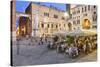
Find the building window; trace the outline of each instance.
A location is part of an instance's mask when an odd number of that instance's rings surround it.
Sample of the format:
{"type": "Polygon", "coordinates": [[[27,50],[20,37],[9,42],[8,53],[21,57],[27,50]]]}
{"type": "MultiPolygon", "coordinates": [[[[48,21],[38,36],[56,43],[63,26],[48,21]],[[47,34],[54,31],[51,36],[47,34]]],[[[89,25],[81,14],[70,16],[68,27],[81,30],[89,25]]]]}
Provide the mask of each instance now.
{"type": "Polygon", "coordinates": [[[85,7],[85,13],[87,10],[86,5],[85,7]]]}
{"type": "Polygon", "coordinates": [[[76,19],[76,17],[73,18],[76,19]]]}
{"type": "Polygon", "coordinates": [[[53,24],[51,24],[51,28],[53,28],[53,24]]]}
{"type": "Polygon", "coordinates": [[[48,27],[49,29],[49,24],[47,25],[48,27]]]}
{"type": "Polygon", "coordinates": [[[63,18],[62,16],[62,20],[65,20],[64,16],[63,18]]]}
{"type": "Polygon", "coordinates": [[[77,24],[80,24],[80,20],[77,20],[77,24]]]}
{"type": "Polygon", "coordinates": [[[96,7],[97,6],[94,6],[94,10],[96,7]]]}
{"type": "Polygon", "coordinates": [[[97,26],[93,26],[92,28],[97,28],[97,26]]]}
{"type": "Polygon", "coordinates": [[[88,10],[90,10],[90,5],[88,5],[88,10]]]}
{"type": "Polygon", "coordinates": [[[82,12],[84,12],[83,6],[82,8],[82,12]]]}
{"type": "Polygon", "coordinates": [[[64,28],[66,26],[64,23],[64,28]]]}
{"type": "Polygon", "coordinates": [[[74,12],[71,13],[74,15],[74,12]]]}
{"type": "Polygon", "coordinates": [[[72,18],[72,14],[70,14],[70,18],[72,18]]]}
{"type": "Polygon", "coordinates": [[[76,30],[76,28],[73,29],[76,30]]]}
{"type": "Polygon", "coordinates": [[[76,13],[76,11],[73,11],[73,15],[77,14],[76,13]]]}
{"type": "Polygon", "coordinates": [[[45,11],[44,16],[45,16],[49,17],[49,13],[46,13],[45,11]]]}
{"type": "Polygon", "coordinates": [[[58,15],[54,15],[54,18],[58,18],[58,15]]]}
{"type": "Polygon", "coordinates": [[[80,19],[80,16],[78,16],[78,19],[80,19]]]}
{"type": "Polygon", "coordinates": [[[68,30],[71,31],[72,31],[72,25],[69,21],[68,26],[68,30]]]}
{"type": "Polygon", "coordinates": [[[96,12],[93,13],[96,14],[96,12]]]}
{"type": "Polygon", "coordinates": [[[93,14],[93,21],[97,21],[97,15],[95,11],[93,14]]]}
{"type": "Polygon", "coordinates": [[[77,13],[80,13],[80,10],[78,8],[77,13]]]}
{"type": "Polygon", "coordinates": [[[84,16],[87,16],[87,13],[85,13],[84,16]]]}
{"type": "Polygon", "coordinates": [[[81,27],[76,28],[79,30],[80,28],[81,27]]]}
{"type": "Polygon", "coordinates": [[[58,25],[56,25],[56,28],[58,28],[58,25]]]}
{"type": "Polygon", "coordinates": [[[44,24],[41,24],[41,27],[44,28],[44,24]]]}
{"type": "Polygon", "coordinates": [[[76,25],[76,23],[77,22],[73,21],[73,25],[76,25]]]}

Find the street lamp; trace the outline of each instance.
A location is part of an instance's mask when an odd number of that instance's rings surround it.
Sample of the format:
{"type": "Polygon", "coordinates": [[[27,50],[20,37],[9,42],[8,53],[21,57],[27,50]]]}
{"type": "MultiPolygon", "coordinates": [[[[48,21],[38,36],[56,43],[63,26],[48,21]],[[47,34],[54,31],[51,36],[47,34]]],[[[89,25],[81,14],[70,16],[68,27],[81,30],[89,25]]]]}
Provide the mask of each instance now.
{"type": "Polygon", "coordinates": [[[66,11],[64,14],[65,19],[67,17],[69,17],[69,15],[66,11]]]}

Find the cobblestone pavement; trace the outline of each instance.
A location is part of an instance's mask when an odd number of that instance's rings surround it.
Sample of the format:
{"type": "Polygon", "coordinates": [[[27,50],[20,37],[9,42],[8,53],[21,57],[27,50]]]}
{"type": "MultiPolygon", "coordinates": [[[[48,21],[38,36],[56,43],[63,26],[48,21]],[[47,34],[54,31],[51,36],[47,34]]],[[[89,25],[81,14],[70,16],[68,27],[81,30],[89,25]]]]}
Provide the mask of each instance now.
{"type": "Polygon", "coordinates": [[[56,50],[51,50],[47,49],[46,45],[33,45],[35,46],[31,45],[20,45],[19,48],[19,52],[20,52],[18,56],[17,53],[17,45],[13,45],[13,52],[12,57],[13,61],[13,65],[17,66],[26,65],[37,65],[48,64],[52,64],[65,63],[80,62],[92,61],[96,61],[97,60],[97,56],[95,55],[97,55],[97,51],[95,51],[92,53],[85,56],[84,55],[77,57],[79,58],[72,59],[70,58],[66,55],[61,53],[57,53],[56,50]]]}

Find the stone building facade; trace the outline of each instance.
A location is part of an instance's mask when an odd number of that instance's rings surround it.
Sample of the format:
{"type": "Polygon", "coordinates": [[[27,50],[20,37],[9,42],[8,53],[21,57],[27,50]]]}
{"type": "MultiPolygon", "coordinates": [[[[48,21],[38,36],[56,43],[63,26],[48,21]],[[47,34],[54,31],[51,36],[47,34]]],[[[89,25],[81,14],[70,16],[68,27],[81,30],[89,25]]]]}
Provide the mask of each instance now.
{"type": "Polygon", "coordinates": [[[67,32],[65,33],[69,32],[68,33],[73,31],[76,30],[95,30],[96,32],[97,28],[97,6],[95,5],[75,5],[73,8],[72,5],[66,5],[69,7],[68,12],[67,11],[58,10],[57,8],[50,6],[50,7],[32,2],[28,5],[28,6],[25,11],[25,14],[29,14],[31,16],[29,20],[28,22],[27,20],[28,26],[27,24],[26,29],[28,30],[28,34],[27,32],[26,35],[35,36],[40,36],[38,37],[45,36],[49,36],[53,35],[58,32],[60,33],[63,32],[67,32]],[[65,16],[65,14],[66,12],[69,13],[69,16],[65,16]]]}
{"type": "Polygon", "coordinates": [[[59,31],[63,31],[61,30],[66,31],[67,31],[68,28],[66,27],[68,27],[67,22],[67,18],[69,17],[65,17],[64,14],[65,12],[52,7],[48,7],[46,6],[33,3],[32,3],[27,7],[25,12],[31,14],[32,18],[32,28],[31,26],[32,30],[32,35],[35,36],[39,36],[48,35],[48,36],[53,34],[59,31]]]}
{"type": "Polygon", "coordinates": [[[78,5],[76,6],[72,7],[74,8],[70,8],[70,11],[71,15],[70,13],[71,17],[69,21],[72,25],[72,30],[80,29],[83,30],[87,30],[91,29],[89,30],[93,29],[96,30],[97,28],[97,6],[95,5],[78,5]]]}

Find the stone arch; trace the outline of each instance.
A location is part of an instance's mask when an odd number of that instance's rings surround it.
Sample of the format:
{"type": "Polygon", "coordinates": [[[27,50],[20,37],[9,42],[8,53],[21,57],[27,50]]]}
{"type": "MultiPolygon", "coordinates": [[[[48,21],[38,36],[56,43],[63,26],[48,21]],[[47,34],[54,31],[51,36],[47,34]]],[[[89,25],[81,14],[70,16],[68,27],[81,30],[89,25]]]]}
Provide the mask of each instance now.
{"type": "Polygon", "coordinates": [[[25,36],[24,37],[27,35],[31,35],[31,25],[29,17],[25,17],[21,16],[20,18],[19,16],[19,19],[18,23],[19,21],[18,31],[16,31],[20,33],[17,35],[21,36],[25,36]]]}

